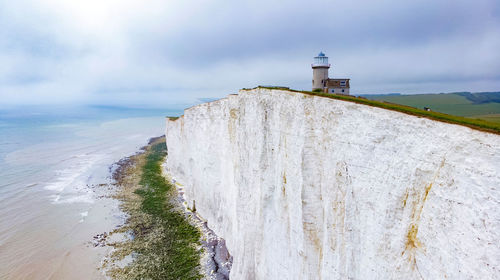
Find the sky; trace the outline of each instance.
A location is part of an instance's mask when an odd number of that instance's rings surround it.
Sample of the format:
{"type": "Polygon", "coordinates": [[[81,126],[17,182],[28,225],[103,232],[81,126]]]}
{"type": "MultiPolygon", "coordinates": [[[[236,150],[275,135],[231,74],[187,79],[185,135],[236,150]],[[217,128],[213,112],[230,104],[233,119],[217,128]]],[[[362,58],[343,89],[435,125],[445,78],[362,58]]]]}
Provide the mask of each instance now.
{"type": "Polygon", "coordinates": [[[89,104],[147,107],[159,107],[171,104],[194,104],[201,98],[217,98],[259,85],[275,85],[310,90],[312,77],[311,62],[321,50],[331,59],[330,77],[351,78],[351,94],[452,92],[457,91],[500,91],[500,0],[374,0],[328,1],[324,0],[292,1],[255,0],[247,1],[151,0],[0,0],[0,105],[89,104]]]}

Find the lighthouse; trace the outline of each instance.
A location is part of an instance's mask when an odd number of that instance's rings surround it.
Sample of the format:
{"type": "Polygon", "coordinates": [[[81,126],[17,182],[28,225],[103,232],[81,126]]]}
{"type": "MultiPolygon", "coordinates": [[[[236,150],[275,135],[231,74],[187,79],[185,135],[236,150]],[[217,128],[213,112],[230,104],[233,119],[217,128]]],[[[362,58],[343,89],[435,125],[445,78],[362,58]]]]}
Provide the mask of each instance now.
{"type": "Polygon", "coordinates": [[[350,79],[346,78],[337,78],[335,79],[329,78],[329,71],[330,65],[328,62],[328,58],[323,52],[319,52],[318,56],[314,57],[314,63],[311,65],[313,70],[312,91],[320,91],[325,93],[345,95],[349,95],[350,89],[350,79]]]}
{"type": "Polygon", "coordinates": [[[320,89],[322,92],[326,85],[329,76],[328,73],[330,66],[328,62],[328,58],[323,52],[319,52],[318,56],[314,57],[314,63],[310,66],[312,66],[313,71],[312,90],[320,89]]]}

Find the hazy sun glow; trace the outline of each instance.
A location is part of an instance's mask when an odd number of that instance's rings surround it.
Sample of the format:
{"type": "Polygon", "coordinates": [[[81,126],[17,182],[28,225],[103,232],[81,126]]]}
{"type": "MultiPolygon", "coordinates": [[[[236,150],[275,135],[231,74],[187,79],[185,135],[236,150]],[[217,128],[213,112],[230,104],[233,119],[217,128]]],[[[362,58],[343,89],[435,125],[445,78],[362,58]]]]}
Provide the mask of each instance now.
{"type": "Polygon", "coordinates": [[[278,1],[256,0],[251,1],[153,0],[18,0],[0,2],[0,103],[75,102],[145,102],[148,98],[164,102],[190,102],[200,97],[223,96],[244,87],[251,87],[261,84],[277,84],[299,89],[310,89],[311,59],[321,50],[326,52],[332,62],[331,75],[351,77],[351,92],[358,93],[405,92],[495,91],[500,88],[500,5],[497,0],[477,0],[472,10],[466,1],[457,1],[451,6],[447,0],[427,0],[404,2],[394,0],[372,3],[361,0],[345,1],[278,1]],[[341,11],[332,19],[332,10],[341,11]]]}

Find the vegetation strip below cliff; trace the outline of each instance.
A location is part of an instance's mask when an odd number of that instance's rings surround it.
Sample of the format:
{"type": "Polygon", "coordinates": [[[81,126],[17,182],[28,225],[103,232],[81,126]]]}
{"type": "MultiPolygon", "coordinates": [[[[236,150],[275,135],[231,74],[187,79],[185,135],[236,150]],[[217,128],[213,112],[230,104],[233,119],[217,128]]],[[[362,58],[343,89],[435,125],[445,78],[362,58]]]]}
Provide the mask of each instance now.
{"type": "Polygon", "coordinates": [[[114,176],[121,190],[116,194],[116,198],[122,201],[121,209],[129,215],[126,223],[111,234],[127,234],[131,237],[125,240],[107,244],[114,247],[114,251],[104,265],[109,276],[115,279],[201,279],[200,264],[201,251],[200,242],[201,235],[199,230],[189,222],[187,217],[174,202],[176,195],[176,188],[166,180],[161,171],[161,164],[165,158],[166,152],[165,137],[153,139],[148,146],[144,148],[144,152],[131,157],[121,163],[114,176]],[[125,266],[119,265],[129,258],[125,266]]]}
{"type": "Polygon", "coordinates": [[[318,92],[302,91],[284,88],[264,87],[261,86],[257,88],[260,88],[282,90],[316,96],[352,102],[365,105],[396,111],[407,114],[443,122],[465,126],[474,129],[491,133],[500,134],[500,123],[494,123],[479,119],[474,119],[462,117],[431,111],[427,111],[408,106],[366,99],[366,98],[347,95],[341,95],[318,92]]]}

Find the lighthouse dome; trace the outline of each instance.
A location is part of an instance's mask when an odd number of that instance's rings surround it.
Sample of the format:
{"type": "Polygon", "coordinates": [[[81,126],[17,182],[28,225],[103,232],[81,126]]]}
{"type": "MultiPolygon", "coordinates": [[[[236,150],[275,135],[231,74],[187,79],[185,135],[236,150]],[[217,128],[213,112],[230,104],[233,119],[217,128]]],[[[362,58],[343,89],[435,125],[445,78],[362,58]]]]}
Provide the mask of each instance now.
{"type": "Polygon", "coordinates": [[[312,65],[313,69],[315,67],[325,67],[329,68],[330,66],[328,62],[328,57],[322,52],[321,52],[317,55],[319,56],[314,57],[314,62],[312,65]]]}

